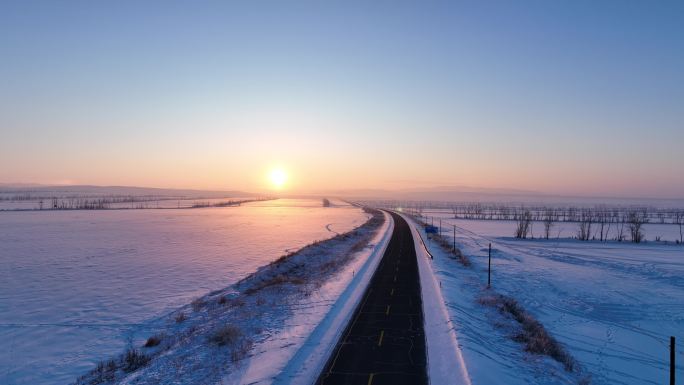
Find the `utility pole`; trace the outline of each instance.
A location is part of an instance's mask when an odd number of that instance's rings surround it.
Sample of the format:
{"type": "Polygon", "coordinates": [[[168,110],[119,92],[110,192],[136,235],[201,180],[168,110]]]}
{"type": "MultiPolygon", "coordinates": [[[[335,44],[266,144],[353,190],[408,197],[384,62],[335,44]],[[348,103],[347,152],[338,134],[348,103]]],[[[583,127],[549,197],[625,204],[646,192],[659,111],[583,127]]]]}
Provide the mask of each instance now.
{"type": "Polygon", "coordinates": [[[488,283],[487,287],[489,288],[491,285],[491,243],[489,243],[488,262],[488,283]]]}
{"type": "Polygon", "coordinates": [[[670,340],[670,385],[675,385],[675,337],[671,335],[670,340]]]}

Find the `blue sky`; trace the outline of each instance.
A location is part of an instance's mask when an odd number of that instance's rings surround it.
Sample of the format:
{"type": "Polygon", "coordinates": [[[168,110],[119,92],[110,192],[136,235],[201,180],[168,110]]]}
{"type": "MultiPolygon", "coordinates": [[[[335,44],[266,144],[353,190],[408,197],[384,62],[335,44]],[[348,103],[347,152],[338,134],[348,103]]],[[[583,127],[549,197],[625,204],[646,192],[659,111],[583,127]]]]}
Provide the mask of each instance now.
{"type": "Polygon", "coordinates": [[[22,182],[116,184],[175,187],[262,189],[266,172],[277,165],[289,171],[292,190],[377,187],[394,188],[435,185],[463,185],[525,189],[567,194],[672,197],[684,197],[684,22],[684,3],[635,1],[369,2],[141,2],[9,1],[0,4],[0,182],[22,182]]]}

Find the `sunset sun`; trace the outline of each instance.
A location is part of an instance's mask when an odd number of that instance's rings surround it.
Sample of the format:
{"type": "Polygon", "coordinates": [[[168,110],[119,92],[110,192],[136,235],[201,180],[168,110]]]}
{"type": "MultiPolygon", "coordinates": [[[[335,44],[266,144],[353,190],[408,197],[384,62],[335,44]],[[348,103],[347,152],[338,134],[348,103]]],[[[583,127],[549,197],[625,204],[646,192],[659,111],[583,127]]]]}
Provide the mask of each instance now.
{"type": "Polygon", "coordinates": [[[271,184],[274,188],[279,189],[283,187],[287,181],[288,177],[287,173],[281,168],[275,168],[270,171],[269,175],[269,179],[271,184]]]}

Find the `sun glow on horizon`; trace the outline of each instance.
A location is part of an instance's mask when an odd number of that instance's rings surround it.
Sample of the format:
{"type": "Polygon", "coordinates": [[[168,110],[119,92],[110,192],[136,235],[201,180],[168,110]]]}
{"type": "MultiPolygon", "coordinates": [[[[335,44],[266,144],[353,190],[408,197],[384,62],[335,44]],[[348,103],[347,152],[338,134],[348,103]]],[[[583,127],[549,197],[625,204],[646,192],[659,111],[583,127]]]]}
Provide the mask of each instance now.
{"type": "Polygon", "coordinates": [[[272,185],[275,189],[279,189],[283,188],[288,179],[288,175],[286,171],[281,168],[275,168],[270,171],[269,175],[269,179],[272,185]]]}

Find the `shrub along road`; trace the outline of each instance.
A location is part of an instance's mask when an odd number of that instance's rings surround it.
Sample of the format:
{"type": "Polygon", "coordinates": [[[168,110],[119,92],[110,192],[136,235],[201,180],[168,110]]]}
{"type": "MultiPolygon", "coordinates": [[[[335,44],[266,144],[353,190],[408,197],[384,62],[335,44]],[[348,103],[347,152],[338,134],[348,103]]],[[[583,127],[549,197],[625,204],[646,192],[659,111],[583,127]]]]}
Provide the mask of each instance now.
{"type": "Polygon", "coordinates": [[[317,382],[321,385],[352,384],[374,385],[389,384],[427,384],[426,354],[420,282],[413,238],[409,226],[405,220],[398,215],[391,213],[395,223],[394,231],[383,258],[349,324],[317,382]]]}

